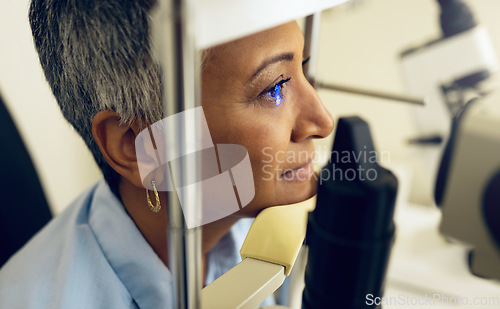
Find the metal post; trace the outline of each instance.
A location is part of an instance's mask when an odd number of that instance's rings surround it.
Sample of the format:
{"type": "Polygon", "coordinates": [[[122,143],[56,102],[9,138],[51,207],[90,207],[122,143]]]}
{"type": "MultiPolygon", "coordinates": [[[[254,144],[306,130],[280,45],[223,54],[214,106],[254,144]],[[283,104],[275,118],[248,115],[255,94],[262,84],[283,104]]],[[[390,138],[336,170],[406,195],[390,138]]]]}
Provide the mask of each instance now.
{"type": "Polygon", "coordinates": [[[375,90],[349,86],[336,84],[332,83],[327,83],[316,79],[316,87],[319,89],[324,89],[337,91],[366,96],[407,103],[418,105],[425,105],[427,101],[427,97],[419,97],[405,94],[391,93],[393,92],[375,90]]]}
{"type": "MultiPolygon", "coordinates": [[[[162,73],[163,96],[162,97],[164,118],[177,113],[200,106],[200,58],[195,46],[194,0],[160,0],[153,16],[153,38],[157,58],[160,62],[162,73]]],[[[201,259],[201,227],[187,229],[177,191],[167,192],[168,200],[168,209],[167,214],[168,232],[169,269],[173,277],[175,293],[173,302],[174,308],[187,309],[200,308],[202,282],[201,259]]],[[[166,152],[183,154],[189,143],[200,143],[199,127],[194,119],[187,122],[185,118],[177,128],[173,128],[166,134],[167,138],[165,142],[166,152]],[[178,149],[169,149],[169,145],[179,145],[178,149]]],[[[198,169],[189,168],[187,160],[179,155],[180,169],[171,169],[171,180],[177,179],[184,183],[197,178],[198,169]]],[[[201,200],[198,192],[189,192],[183,197],[185,213],[199,214],[201,209],[201,200]]]]}
{"type": "Polygon", "coordinates": [[[304,59],[310,57],[309,62],[305,65],[304,70],[306,76],[312,85],[315,86],[316,72],[317,54],[319,35],[319,31],[321,11],[306,17],[305,31],[304,36],[305,40],[304,45],[304,59]]]}

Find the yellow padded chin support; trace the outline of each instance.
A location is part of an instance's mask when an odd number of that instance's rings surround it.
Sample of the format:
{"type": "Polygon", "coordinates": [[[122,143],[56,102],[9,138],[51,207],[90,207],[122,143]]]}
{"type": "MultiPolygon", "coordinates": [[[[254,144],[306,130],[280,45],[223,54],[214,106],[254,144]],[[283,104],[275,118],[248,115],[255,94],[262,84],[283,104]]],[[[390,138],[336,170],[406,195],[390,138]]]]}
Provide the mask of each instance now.
{"type": "Polygon", "coordinates": [[[314,209],[316,202],[316,195],[308,200],[295,204],[271,207],[264,210],[258,214],[253,223],[240,250],[242,260],[248,257],[281,265],[285,267],[285,276],[289,275],[305,238],[307,222],[307,214],[314,209]]]}

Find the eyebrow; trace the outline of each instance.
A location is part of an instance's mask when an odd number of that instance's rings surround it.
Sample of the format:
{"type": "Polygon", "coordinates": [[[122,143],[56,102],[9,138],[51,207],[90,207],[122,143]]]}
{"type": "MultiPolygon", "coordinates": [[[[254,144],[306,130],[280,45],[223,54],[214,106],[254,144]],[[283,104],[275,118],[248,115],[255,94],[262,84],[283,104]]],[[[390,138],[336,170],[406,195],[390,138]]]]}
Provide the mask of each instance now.
{"type": "Polygon", "coordinates": [[[249,79],[248,82],[252,81],[255,77],[256,77],[267,67],[275,63],[283,61],[292,61],[294,57],[294,53],[284,53],[268,59],[262,62],[262,63],[255,72],[249,79]]]}

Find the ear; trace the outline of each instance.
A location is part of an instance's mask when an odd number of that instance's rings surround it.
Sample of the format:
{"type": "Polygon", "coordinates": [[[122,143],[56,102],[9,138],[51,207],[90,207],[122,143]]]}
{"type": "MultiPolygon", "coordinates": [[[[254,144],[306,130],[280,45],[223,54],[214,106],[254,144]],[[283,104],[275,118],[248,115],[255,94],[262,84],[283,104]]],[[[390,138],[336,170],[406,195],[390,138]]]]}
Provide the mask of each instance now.
{"type": "Polygon", "coordinates": [[[114,111],[107,110],[99,112],[93,119],[92,126],[92,134],[104,158],[107,162],[116,172],[136,186],[141,188],[143,187],[141,181],[137,161],[135,149],[135,139],[138,132],[138,127],[124,125],[120,123],[120,116],[114,111]]]}

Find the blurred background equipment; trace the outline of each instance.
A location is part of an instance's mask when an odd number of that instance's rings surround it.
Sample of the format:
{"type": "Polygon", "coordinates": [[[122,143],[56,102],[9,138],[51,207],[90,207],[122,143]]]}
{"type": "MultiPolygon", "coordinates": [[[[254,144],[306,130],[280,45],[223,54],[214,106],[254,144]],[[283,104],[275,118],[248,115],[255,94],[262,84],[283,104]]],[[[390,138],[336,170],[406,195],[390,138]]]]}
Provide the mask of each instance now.
{"type": "Polygon", "coordinates": [[[445,145],[433,142],[440,139],[446,141],[448,137],[452,119],[463,106],[467,100],[468,92],[475,91],[475,96],[482,95],[481,82],[485,81],[498,66],[496,55],[486,29],[477,23],[468,5],[463,0],[438,0],[441,12],[440,17],[440,25],[443,37],[401,52],[401,66],[408,93],[413,95],[424,96],[428,98],[428,103],[425,109],[414,108],[413,113],[414,119],[419,135],[410,139],[410,143],[420,145],[413,173],[410,197],[412,202],[433,205],[432,193],[440,155],[445,145]]]}
{"type": "Polygon", "coordinates": [[[456,119],[447,149],[443,157],[436,189],[436,203],[441,206],[442,216],[440,227],[440,232],[449,238],[464,244],[471,249],[470,260],[470,271],[477,276],[500,280],[500,103],[500,94],[497,92],[490,96],[470,102],[465,110],[456,119]]]}

